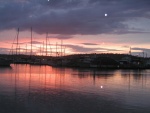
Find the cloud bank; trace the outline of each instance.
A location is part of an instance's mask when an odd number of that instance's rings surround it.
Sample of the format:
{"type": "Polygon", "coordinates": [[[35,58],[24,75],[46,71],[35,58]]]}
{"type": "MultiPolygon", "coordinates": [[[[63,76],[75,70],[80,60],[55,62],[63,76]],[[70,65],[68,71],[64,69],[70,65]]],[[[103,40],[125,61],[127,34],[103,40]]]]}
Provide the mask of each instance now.
{"type": "MultiPolygon", "coordinates": [[[[43,0],[1,0],[0,3],[0,16],[1,14],[0,21],[0,31],[12,29],[16,29],[19,27],[21,31],[30,30],[31,25],[32,27],[34,32],[38,33],[39,34],[44,34],[48,32],[52,34],[69,35],[73,35],[80,34],[84,35],[107,34],[119,34],[136,33],[140,33],[142,32],[135,28],[131,29],[129,27],[126,23],[129,20],[135,20],[138,18],[145,18],[150,19],[150,1],[148,0],[92,0],[49,0],[51,1],[43,0]],[[109,14],[106,18],[105,15],[104,17],[105,13],[109,14]]],[[[68,37],[63,37],[66,38],[70,38],[68,37]]]]}

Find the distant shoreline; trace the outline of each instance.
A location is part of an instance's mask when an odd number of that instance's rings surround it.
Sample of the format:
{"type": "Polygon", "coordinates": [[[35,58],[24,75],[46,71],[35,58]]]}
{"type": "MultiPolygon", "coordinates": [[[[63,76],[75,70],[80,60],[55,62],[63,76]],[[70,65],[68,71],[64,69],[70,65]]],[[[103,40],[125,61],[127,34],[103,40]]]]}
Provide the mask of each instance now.
{"type": "Polygon", "coordinates": [[[60,57],[48,56],[42,56],[18,55],[0,55],[0,58],[2,58],[6,60],[6,62],[9,61],[11,61],[10,65],[11,64],[21,64],[40,65],[48,65],[54,67],[62,67],[81,68],[86,68],[105,69],[150,69],[150,58],[146,58],[135,56],[130,55],[126,54],[74,54],[76,55],[58,56],[60,57]]]}

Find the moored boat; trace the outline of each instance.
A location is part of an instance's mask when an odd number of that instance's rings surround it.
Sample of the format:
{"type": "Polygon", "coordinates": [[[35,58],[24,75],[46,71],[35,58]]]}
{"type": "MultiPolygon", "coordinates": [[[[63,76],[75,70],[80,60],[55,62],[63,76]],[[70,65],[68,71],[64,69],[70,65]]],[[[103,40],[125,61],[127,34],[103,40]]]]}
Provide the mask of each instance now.
{"type": "Polygon", "coordinates": [[[1,67],[6,66],[10,66],[11,62],[11,60],[3,58],[0,58],[0,65],[1,67]]]}

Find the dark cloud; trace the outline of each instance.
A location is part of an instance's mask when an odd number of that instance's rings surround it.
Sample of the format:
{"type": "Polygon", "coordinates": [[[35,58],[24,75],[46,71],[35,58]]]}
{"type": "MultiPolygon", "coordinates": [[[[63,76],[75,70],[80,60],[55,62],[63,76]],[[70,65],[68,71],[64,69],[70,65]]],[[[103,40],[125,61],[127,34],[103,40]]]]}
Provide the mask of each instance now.
{"type": "Polygon", "coordinates": [[[67,48],[71,48],[74,52],[84,52],[82,53],[95,52],[102,51],[102,52],[106,51],[104,52],[108,52],[111,51],[109,52],[114,51],[123,51],[121,50],[113,49],[103,48],[99,48],[97,47],[93,48],[87,47],[76,45],[63,45],[67,48]]]}
{"type": "Polygon", "coordinates": [[[90,46],[94,45],[98,45],[100,44],[92,43],[82,43],[80,44],[87,45],[92,45],[90,46]]]}
{"type": "Polygon", "coordinates": [[[78,34],[110,34],[108,33],[115,34],[140,33],[142,32],[137,29],[131,30],[125,22],[141,17],[150,19],[150,1],[148,0],[92,0],[50,0],[49,2],[46,0],[1,0],[0,3],[0,16],[1,14],[0,21],[0,30],[6,30],[15,28],[19,27],[22,30],[29,30],[32,25],[34,31],[39,34],[43,34],[47,32],[54,34],[64,34],[62,35],[71,34],[71,35],[78,34]],[[108,17],[103,16],[106,13],[108,13],[108,17]]]}
{"type": "Polygon", "coordinates": [[[125,48],[130,48],[130,46],[128,45],[125,45],[121,47],[125,48]]]}
{"type": "Polygon", "coordinates": [[[52,38],[63,39],[69,39],[74,37],[71,35],[57,35],[55,36],[48,36],[48,38],[52,38]]]}
{"type": "MultiPolygon", "coordinates": [[[[43,44],[43,42],[36,41],[32,41],[32,45],[33,44],[43,44]]],[[[30,44],[31,42],[26,42],[30,44]]]]}
{"type": "Polygon", "coordinates": [[[131,49],[134,50],[138,50],[142,52],[144,51],[145,52],[149,52],[150,54],[150,49],[146,48],[141,48],[135,47],[131,49]]]}
{"type": "MultiPolygon", "coordinates": [[[[29,43],[27,42],[19,42],[18,45],[23,45],[29,43]]],[[[11,44],[13,45],[17,45],[17,42],[13,43],[11,44]]]]}
{"type": "Polygon", "coordinates": [[[92,52],[97,50],[99,48],[90,48],[77,45],[65,45],[66,48],[70,48],[73,49],[74,52],[92,52]]]}
{"type": "Polygon", "coordinates": [[[2,48],[1,46],[0,50],[0,54],[9,54],[10,50],[10,48],[2,48]]]}

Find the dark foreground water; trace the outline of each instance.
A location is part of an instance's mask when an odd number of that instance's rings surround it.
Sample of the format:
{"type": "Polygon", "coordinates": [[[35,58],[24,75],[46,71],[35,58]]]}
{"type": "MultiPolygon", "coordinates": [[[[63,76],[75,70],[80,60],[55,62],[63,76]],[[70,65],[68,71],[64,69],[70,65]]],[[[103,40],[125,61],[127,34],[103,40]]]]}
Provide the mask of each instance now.
{"type": "Polygon", "coordinates": [[[82,69],[60,68],[53,68],[49,66],[41,66],[19,65],[12,65],[11,68],[0,68],[0,113],[150,113],[150,70],[102,70],[82,69]]]}

